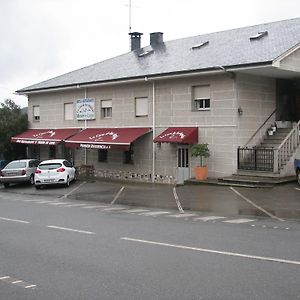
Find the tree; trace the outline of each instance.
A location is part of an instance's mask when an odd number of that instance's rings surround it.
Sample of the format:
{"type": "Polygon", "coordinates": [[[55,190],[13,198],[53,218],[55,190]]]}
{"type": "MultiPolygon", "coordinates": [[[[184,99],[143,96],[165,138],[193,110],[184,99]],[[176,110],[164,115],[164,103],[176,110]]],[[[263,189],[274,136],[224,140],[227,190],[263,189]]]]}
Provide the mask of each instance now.
{"type": "Polygon", "coordinates": [[[16,105],[14,101],[10,99],[6,99],[1,105],[0,110],[0,155],[2,154],[6,160],[11,160],[17,158],[20,145],[15,144],[11,142],[10,138],[13,136],[23,132],[28,129],[28,119],[27,114],[22,114],[20,106],[16,105]]]}

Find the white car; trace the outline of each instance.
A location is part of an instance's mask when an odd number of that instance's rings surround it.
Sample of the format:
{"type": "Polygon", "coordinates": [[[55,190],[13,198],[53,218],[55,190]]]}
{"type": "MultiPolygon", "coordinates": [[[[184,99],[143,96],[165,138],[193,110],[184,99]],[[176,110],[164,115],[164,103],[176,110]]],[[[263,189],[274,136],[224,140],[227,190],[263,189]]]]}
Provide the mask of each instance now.
{"type": "Polygon", "coordinates": [[[54,159],[50,160],[47,160],[40,163],[37,168],[35,172],[35,178],[34,176],[35,186],[37,190],[42,186],[59,184],[63,184],[67,187],[69,186],[71,181],[76,180],[76,171],[72,164],[68,161],[64,159],[54,159]]]}

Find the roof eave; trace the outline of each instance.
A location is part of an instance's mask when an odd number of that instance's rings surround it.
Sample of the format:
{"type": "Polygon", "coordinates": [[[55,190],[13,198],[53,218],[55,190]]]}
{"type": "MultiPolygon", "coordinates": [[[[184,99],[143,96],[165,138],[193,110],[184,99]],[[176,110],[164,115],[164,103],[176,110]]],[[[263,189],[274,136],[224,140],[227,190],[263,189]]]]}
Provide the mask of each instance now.
{"type": "Polygon", "coordinates": [[[240,70],[252,69],[259,67],[268,67],[273,65],[273,61],[263,61],[265,62],[252,63],[240,65],[222,66],[216,66],[209,68],[193,70],[186,70],[174,72],[155,74],[143,75],[135,77],[119,78],[108,80],[90,82],[86,82],[70,84],[58,86],[47,87],[43,88],[29,89],[25,89],[17,90],[16,93],[20,95],[28,95],[38,93],[60,91],[100,86],[107,85],[123,84],[130,83],[143,82],[151,80],[160,80],[177,78],[184,77],[191,77],[201,75],[208,75],[219,74],[229,72],[234,72],[240,70]]]}

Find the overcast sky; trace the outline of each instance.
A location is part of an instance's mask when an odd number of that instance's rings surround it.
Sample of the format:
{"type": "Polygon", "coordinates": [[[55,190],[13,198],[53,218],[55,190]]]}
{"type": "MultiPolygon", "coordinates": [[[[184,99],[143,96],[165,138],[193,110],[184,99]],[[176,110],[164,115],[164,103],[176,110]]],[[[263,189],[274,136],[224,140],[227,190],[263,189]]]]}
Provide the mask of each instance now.
{"type": "MultiPolygon", "coordinates": [[[[9,97],[22,107],[27,106],[27,97],[14,95],[14,91],[73,70],[104,60],[129,51],[129,0],[0,0],[0,102],[9,97]]],[[[142,46],[149,45],[149,33],[159,31],[163,32],[165,41],[212,32],[269,22],[292,18],[300,17],[300,0],[208,0],[132,0],[131,19],[132,31],[143,32],[142,46]]]]}

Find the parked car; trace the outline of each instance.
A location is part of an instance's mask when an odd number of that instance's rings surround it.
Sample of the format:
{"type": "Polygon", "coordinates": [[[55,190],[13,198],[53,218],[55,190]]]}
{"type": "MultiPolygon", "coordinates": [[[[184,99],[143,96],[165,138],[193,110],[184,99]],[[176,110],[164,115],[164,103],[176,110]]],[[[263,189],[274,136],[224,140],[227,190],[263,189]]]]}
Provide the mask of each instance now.
{"type": "Polygon", "coordinates": [[[8,162],[5,160],[0,160],[0,171],[6,166],[8,162]]]}
{"type": "Polygon", "coordinates": [[[67,187],[69,186],[71,181],[76,180],[76,171],[72,164],[68,161],[64,159],[51,159],[53,160],[48,160],[41,162],[35,172],[35,186],[38,190],[40,187],[48,185],[61,184],[65,185],[67,187]]]}
{"type": "Polygon", "coordinates": [[[300,150],[299,148],[296,154],[294,162],[294,166],[297,178],[299,184],[300,186],[300,150]]]}
{"type": "Polygon", "coordinates": [[[36,159],[24,159],[20,160],[15,160],[8,163],[0,172],[0,182],[2,182],[3,183],[5,188],[8,188],[11,183],[21,183],[28,182],[33,185],[34,183],[35,172],[39,163],[40,162],[36,159]]]}

